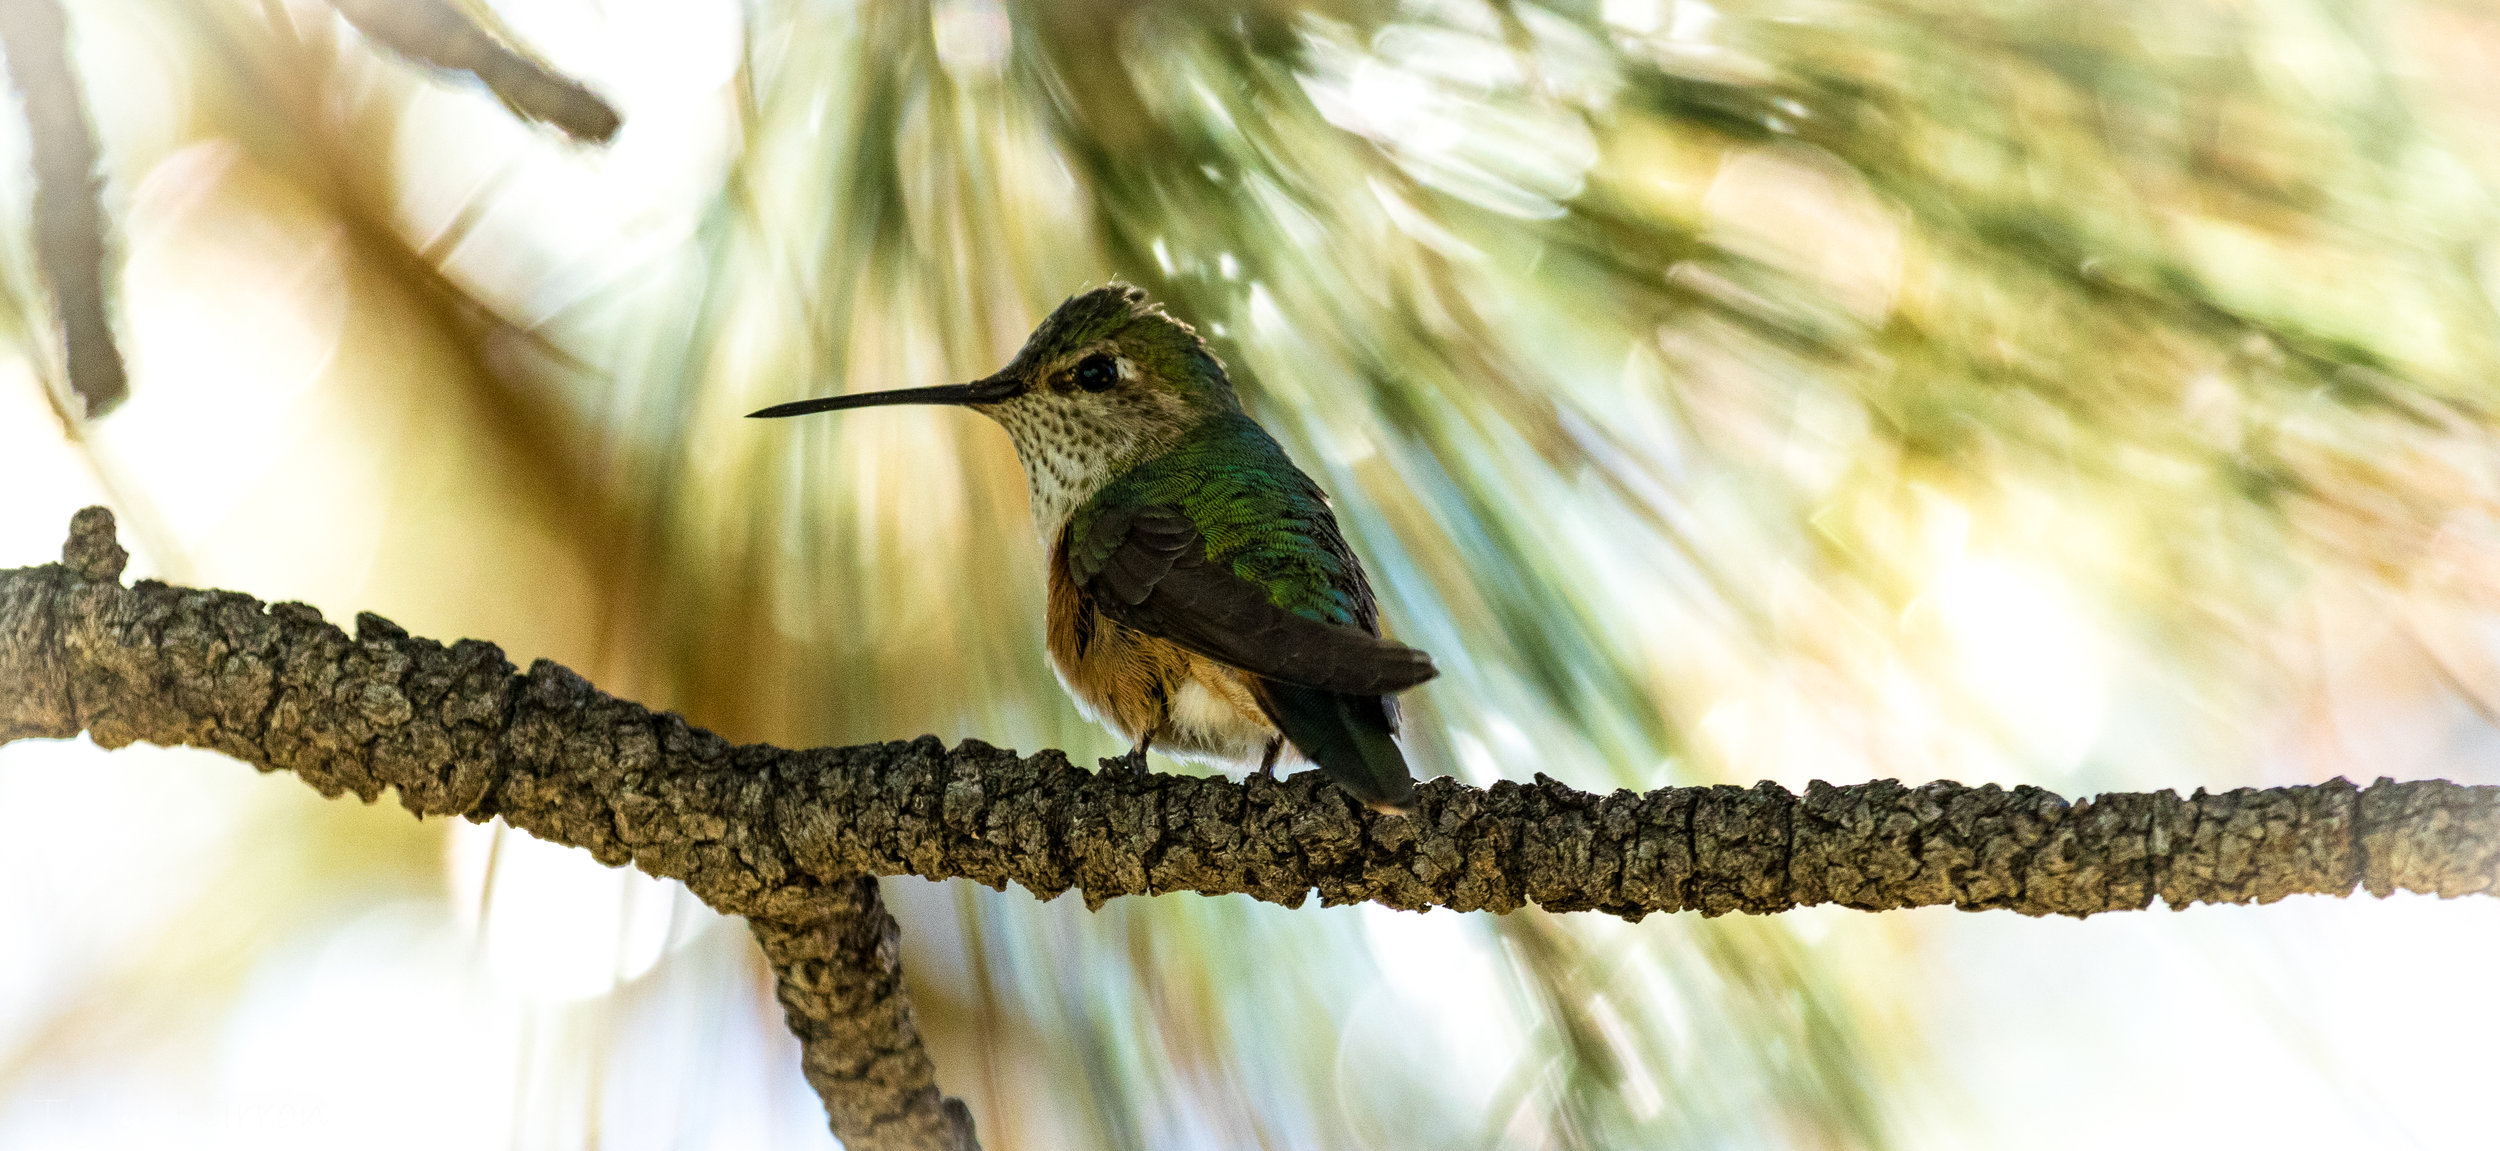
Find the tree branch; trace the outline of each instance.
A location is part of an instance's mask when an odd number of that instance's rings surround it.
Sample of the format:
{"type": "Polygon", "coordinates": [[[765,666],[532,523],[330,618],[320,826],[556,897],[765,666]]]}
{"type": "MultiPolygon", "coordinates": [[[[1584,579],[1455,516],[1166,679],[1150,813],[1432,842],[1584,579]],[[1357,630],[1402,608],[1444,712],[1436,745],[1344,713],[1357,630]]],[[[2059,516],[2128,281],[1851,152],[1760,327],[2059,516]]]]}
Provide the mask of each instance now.
{"type": "Polygon", "coordinates": [[[881,902],[877,878],[862,876],[828,885],[810,916],[794,921],[750,917],[750,926],[776,974],[778,996],[792,1031],[801,1039],[803,1073],[825,1102],[845,1151],[979,1151],[966,1105],[941,1095],[904,991],[899,961],[898,927],[881,902]]]}
{"type": "Polygon", "coordinates": [[[107,748],[139,741],[204,747],[371,802],[389,788],[415,813],[492,819],[685,884],[715,909],[755,920],[818,1087],[838,1116],[856,1085],[872,1131],[911,1099],[911,1131],[970,1134],[937,1098],[891,966],[891,922],[856,877],[899,874],[1022,885],[1045,899],[1078,889],[1091,907],[1123,894],[1240,893],[1289,906],[1373,901],[1398,908],[1601,910],[1633,919],[1663,911],[1771,913],[1823,901],[1872,910],[1941,904],[2076,916],[2166,904],[2270,902],[2293,894],[2490,893],[2500,876],[2500,789],[2435,781],[2106,795],[2074,804],[2036,787],[1813,783],[1801,798],[1770,783],[1587,795],[1543,776],[1479,789],[1443,777],[1422,785],[1414,816],[1379,816],[1309,772],[1281,781],[1085,772],[1054,750],[1023,757],[970,740],[947,750],[936,739],[802,751],[730,743],[675,716],[611,697],[548,660],[520,675],[493,645],[470,639],[446,647],[363,613],[351,638],[307,607],[147,581],[125,589],[110,514],[94,507],[75,517],[62,563],[0,572],[0,740],[89,734],[107,748]]]}
{"type": "Polygon", "coordinates": [[[1124,894],[1237,893],[1296,907],[1314,890],[1329,904],[1371,900],[1399,908],[1601,910],[1631,918],[1662,911],[1771,913],[1823,901],[1872,910],[1940,904],[2066,915],[2204,902],[2269,902],[2292,894],[2489,893],[2500,876],[2500,789],[2436,781],[2105,795],[2074,804],[2038,787],[1813,783],[1801,798],[1769,783],[1589,795],[1544,777],[1477,788],[1443,778],[1424,784],[1413,817],[1372,814],[1310,772],[1281,780],[1085,772],[1054,750],[1023,757],[970,739],[950,750],[934,739],[800,751],[730,743],[677,717],[608,696],[549,660],[519,675],[493,645],[470,639],[446,647],[363,613],[352,639],[307,607],[152,582],[121,588],[109,513],[90,508],[75,521],[63,564],[0,572],[0,740],[90,732],[104,747],[140,741],[201,746],[371,802],[390,788],[416,813],[492,819],[686,884],[722,912],[802,923],[825,886],[864,873],[1021,884],[1044,898],[1078,889],[1091,906],[1124,894]]]}
{"type": "Polygon", "coordinates": [[[206,747],[371,802],[389,788],[415,813],[492,819],[686,884],[722,912],[801,922],[825,885],[866,873],[1021,884],[1044,898],[1078,889],[1092,906],[1123,894],[1240,893],[1294,907],[1315,889],[1326,904],[1373,901],[1400,908],[1601,910],[1632,918],[1659,911],[1770,913],[1825,901],[1872,910],[1939,904],[2067,915],[2204,902],[2269,902],[2292,894],[2485,893],[2500,879],[2500,789],[2436,781],[2105,795],[2075,804],[2037,787],[1813,783],[1801,798],[1767,783],[1589,795],[1544,777],[1477,788],[1444,778],[1424,784],[1413,817],[1372,814],[1310,772],[1284,780],[1085,772],[1054,750],[1023,756],[970,740],[948,750],[935,739],[799,751],[730,743],[679,718],[611,697],[549,660],[518,675],[493,645],[470,639],[446,647],[363,613],[352,639],[305,606],[148,582],[121,588],[109,513],[91,508],[74,521],[63,564],[0,571],[0,740],[90,732],[104,747],[141,741],[206,747]]]}

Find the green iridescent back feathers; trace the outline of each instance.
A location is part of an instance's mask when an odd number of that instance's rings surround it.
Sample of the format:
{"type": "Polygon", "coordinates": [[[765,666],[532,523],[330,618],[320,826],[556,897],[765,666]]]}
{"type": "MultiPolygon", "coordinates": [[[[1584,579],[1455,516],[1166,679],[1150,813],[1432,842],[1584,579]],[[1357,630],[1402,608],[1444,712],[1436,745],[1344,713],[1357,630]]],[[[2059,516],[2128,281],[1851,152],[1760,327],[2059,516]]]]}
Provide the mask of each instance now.
{"type": "MultiPolygon", "coordinates": [[[[1247,417],[1237,411],[1210,415],[1167,451],[1150,455],[1110,481],[1075,513],[1068,532],[1072,544],[1091,539],[1093,522],[1108,511],[1154,505],[1177,507],[1195,523],[1205,539],[1208,560],[1261,587],[1275,605],[1315,621],[1375,630],[1376,611],[1370,589],[1328,511],[1324,494],[1286,458],[1279,444],[1247,417]]],[[[1070,554],[1070,566],[1081,573],[1099,569],[1106,555],[1070,554]]]]}

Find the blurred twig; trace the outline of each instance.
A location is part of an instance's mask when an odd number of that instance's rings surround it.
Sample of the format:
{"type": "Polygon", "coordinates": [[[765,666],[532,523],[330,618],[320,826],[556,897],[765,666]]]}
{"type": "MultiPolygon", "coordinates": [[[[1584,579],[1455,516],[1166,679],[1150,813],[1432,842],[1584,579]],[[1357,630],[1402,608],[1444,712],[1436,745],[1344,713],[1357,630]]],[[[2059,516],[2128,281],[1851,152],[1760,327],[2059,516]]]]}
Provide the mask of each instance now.
{"type": "Polygon", "coordinates": [[[622,125],[618,113],[584,85],[545,66],[482,25],[476,16],[449,0],[331,0],[334,6],[349,22],[377,42],[407,57],[437,67],[472,74],[517,115],[553,125],[576,140],[607,143],[622,125]]]}
{"type": "Polygon", "coordinates": [[[11,81],[23,102],[29,126],[35,184],[34,211],[38,263],[50,287],[62,337],[70,385],[84,401],[86,417],[95,419],[120,402],[128,392],[125,365],[112,333],[105,295],[106,237],[96,171],[97,146],[69,58],[65,12],[56,0],[0,0],[0,48],[4,48],[11,81]]]}

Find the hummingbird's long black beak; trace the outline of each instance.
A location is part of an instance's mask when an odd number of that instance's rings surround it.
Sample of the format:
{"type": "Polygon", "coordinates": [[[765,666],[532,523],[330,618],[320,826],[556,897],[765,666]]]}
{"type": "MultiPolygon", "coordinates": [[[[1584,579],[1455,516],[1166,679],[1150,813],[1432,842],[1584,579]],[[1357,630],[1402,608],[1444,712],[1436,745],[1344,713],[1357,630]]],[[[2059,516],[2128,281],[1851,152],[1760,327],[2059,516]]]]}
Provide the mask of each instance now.
{"type": "Polygon", "coordinates": [[[820,412],[879,406],[911,404],[964,405],[1003,401],[1023,391],[1022,382],[1001,374],[967,384],[939,386],[842,395],[794,401],[772,406],[750,413],[748,418],[779,418],[820,412]]]}

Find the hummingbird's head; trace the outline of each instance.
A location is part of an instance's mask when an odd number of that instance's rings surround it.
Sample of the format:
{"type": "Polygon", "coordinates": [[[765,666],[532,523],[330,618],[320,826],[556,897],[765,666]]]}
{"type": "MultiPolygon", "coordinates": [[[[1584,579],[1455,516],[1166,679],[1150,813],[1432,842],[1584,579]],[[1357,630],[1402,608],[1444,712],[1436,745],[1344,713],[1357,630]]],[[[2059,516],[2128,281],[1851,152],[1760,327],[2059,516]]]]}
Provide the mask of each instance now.
{"type": "Polygon", "coordinates": [[[1015,430],[1018,422],[1037,422],[1071,428],[1132,426],[1151,429],[1177,424],[1180,430],[1210,415],[1241,410],[1223,368],[1192,327],[1170,316],[1134,286],[1116,283],[1068,298],[1044,320],[1010,363],[990,380],[1013,388],[1002,398],[973,404],[1015,430]]]}
{"type": "Polygon", "coordinates": [[[751,413],[764,418],[892,404],[950,404],[970,407],[998,421],[1011,436],[1030,483],[1035,521],[1047,540],[1074,509],[1132,461],[1168,448],[1193,426],[1209,418],[1242,410],[1222,366],[1192,328],[1164,312],[1134,286],[1115,283],[1068,298],[1044,320],[1005,369],[969,384],[844,395],[792,402],[751,413]]]}

